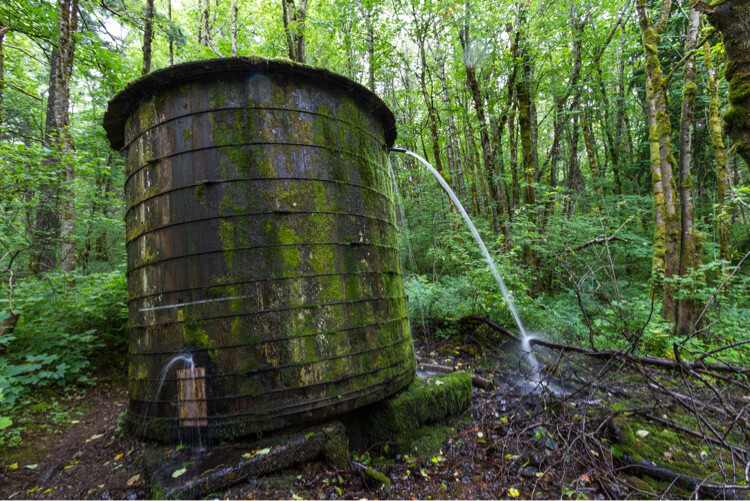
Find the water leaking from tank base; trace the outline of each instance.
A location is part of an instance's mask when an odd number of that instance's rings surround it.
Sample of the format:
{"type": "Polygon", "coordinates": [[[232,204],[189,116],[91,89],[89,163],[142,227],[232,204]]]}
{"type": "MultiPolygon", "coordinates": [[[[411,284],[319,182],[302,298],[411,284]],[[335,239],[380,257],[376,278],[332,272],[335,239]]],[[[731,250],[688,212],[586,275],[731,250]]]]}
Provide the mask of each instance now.
{"type": "MultiPolygon", "coordinates": [[[[179,445],[195,448],[200,451],[206,450],[202,430],[206,426],[205,377],[205,368],[196,368],[192,353],[180,353],[168,361],[161,370],[152,400],[152,402],[156,402],[161,394],[170,369],[179,362],[183,363],[183,369],[176,371],[176,393],[178,397],[176,416],[178,420],[177,435],[179,445]]],[[[141,434],[144,437],[148,436],[148,415],[151,405],[149,404],[144,412],[142,421],[141,434]]]]}

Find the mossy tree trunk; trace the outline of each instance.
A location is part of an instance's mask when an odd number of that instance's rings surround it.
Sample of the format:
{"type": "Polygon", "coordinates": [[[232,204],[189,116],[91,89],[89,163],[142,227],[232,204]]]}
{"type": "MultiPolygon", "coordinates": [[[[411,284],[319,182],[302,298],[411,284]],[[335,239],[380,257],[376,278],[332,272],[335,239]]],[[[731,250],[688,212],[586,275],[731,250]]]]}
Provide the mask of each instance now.
{"type": "MultiPolygon", "coordinates": [[[[693,187],[691,174],[692,142],[694,118],[694,109],[697,90],[696,79],[695,56],[689,55],[684,64],[683,77],[683,95],[680,130],[679,165],[681,213],[681,227],[679,273],[681,277],[689,277],[695,268],[696,245],[694,223],[693,187]]],[[[694,320],[697,315],[697,301],[687,298],[678,299],[677,310],[677,331],[680,336],[684,337],[690,334],[694,320]]],[[[700,20],[700,16],[697,11],[689,9],[687,36],[684,49],[685,53],[690,55],[694,51],[697,42],[700,20]]]]}
{"type": "Polygon", "coordinates": [[[726,133],[733,139],[737,153],[742,157],[750,172],[750,0],[720,0],[714,5],[709,5],[701,1],[695,3],[694,8],[705,13],[709,23],[721,32],[727,61],[724,78],[729,82],[729,89],[728,98],[730,106],[723,116],[726,133]]]}
{"type": "Polygon", "coordinates": [[[144,28],[142,52],[143,53],[142,64],[142,75],[146,75],[151,71],[153,32],[154,10],[154,0],[147,0],[144,22],[144,28]]]}
{"type": "MultiPolygon", "coordinates": [[[[663,317],[669,320],[675,319],[674,287],[666,279],[672,278],[678,270],[678,241],[680,232],[673,175],[676,162],[671,150],[671,127],[666,89],[658,53],[659,34],[651,22],[646,9],[646,0],[638,0],[637,9],[640,25],[645,58],[646,88],[646,110],[649,126],[649,136],[654,204],[654,248],[652,262],[652,278],[655,288],[659,285],[663,285],[663,317]]],[[[657,28],[666,24],[662,22],[665,9],[663,4],[657,28]]]]}
{"type": "Polygon", "coordinates": [[[721,270],[730,262],[731,256],[729,246],[729,215],[725,198],[728,178],[727,171],[727,161],[719,113],[718,83],[715,76],[715,70],[712,59],[711,48],[707,41],[704,45],[704,60],[708,76],[708,87],[711,97],[709,108],[709,129],[711,140],[715,150],[716,172],[716,187],[718,211],[716,224],[719,237],[720,257],[724,263],[721,270]]]}

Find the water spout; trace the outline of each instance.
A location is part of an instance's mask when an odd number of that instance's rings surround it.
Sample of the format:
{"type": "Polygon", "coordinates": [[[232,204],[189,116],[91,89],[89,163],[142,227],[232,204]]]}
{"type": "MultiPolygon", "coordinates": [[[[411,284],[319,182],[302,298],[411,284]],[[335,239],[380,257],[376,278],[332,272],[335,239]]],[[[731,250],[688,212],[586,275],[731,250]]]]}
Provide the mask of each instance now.
{"type": "MultiPolygon", "coordinates": [[[[205,398],[205,389],[196,391],[200,386],[196,382],[196,378],[201,378],[205,376],[204,369],[196,369],[195,363],[192,354],[186,353],[180,353],[168,361],[162,369],[159,376],[152,402],[157,401],[169,372],[172,367],[179,362],[183,363],[183,369],[177,371],[178,394],[182,399],[178,404],[178,415],[180,419],[178,431],[180,441],[182,441],[183,427],[190,427],[191,436],[197,434],[198,449],[203,449],[200,426],[207,424],[204,420],[200,419],[205,410],[205,402],[200,401],[205,398]]],[[[148,425],[147,419],[151,404],[150,403],[143,416],[142,435],[146,437],[148,425]]]]}
{"type": "Polygon", "coordinates": [[[528,335],[515,306],[511,294],[502,277],[498,271],[490,254],[473,223],[455,193],[436,169],[421,156],[409,150],[402,148],[390,148],[392,152],[404,153],[417,159],[430,171],[450,198],[464,219],[480,249],[502,293],[508,307],[521,333],[523,358],[529,366],[531,372],[528,377],[532,382],[540,382],[540,365],[531,351],[530,341],[532,337],[528,335]]]}

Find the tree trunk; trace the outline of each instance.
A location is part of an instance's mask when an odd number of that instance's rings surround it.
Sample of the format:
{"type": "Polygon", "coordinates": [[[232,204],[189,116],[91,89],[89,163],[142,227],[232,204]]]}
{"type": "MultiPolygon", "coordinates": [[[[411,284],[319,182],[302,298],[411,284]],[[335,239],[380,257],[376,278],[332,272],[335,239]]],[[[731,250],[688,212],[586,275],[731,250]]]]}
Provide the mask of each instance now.
{"type": "Polygon", "coordinates": [[[299,0],[298,6],[294,0],[282,0],[284,26],[289,57],[293,61],[306,64],[305,49],[305,26],[307,3],[308,0],[299,0]]]}
{"type": "Polygon", "coordinates": [[[154,0],[146,0],[146,10],[144,22],[144,29],[142,53],[143,53],[142,70],[142,75],[146,75],[151,71],[152,53],[153,30],[154,12],[154,0]]]}
{"type": "Polygon", "coordinates": [[[664,83],[657,49],[659,36],[651,23],[646,10],[646,0],[638,0],[637,7],[645,56],[647,113],[649,125],[649,135],[654,203],[654,247],[652,263],[652,279],[663,286],[663,317],[671,322],[675,317],[674,291],[671,285],[662,279],[674,277],[678,267],[677,244],[680,232],[678,215],[676,209],[673,173],[676,163],[671,150],[671,127],[666,89],[664,83]]]}
{"type": "MultiPolygon", "coordinates": [[[[170,66],[174,64],[174,40],[170,32],[169,39],[169,64],[170,66]]],[[[168,18],[171,25],[172,17],[172,0],[168,0],[168,18]]]]}
{"type": "Polygon", "coordinates": [[[78,26],[78,0],[60,0],[60,13],[58,47],[59,58],[55,73],[55,97],[54,112],[57,131],[56,139],[60,164],[62,168],[61,179],[64,184],[60,223],[60,270],[69,273],[75,271],[76,259],[74,232],[75,220],[73,182],[75,178],[75,165],[73,161],[74,147],[70,126],[69,108],[70,80],[72,73],[76,43],[76,34],[78,26]]]}
{"type": "Polygon", "coordinates": [[[583,131],[584,141],[591,178],[594,188],[595,193],[598,195],[602,195],[601,183],[597,161],[595,157],[595,145],[594,143],[595,139],[593,136],[590,123],[589,113],[585,112],[580,115],[582,133],[583,131]]]}
{"type": "Polygon", "coordinates": [[[466,9],[467,13],[464,28],[458,35],[464,51],[464,63],[468,85],[474,102],[480,129],[480,141],[483,154],[484,166],[484,176],[490,196],[493,226],[493,230],[496,236],[503,230],[504,241],[509,238],[505,231],[505,225],[501,223],[503,216],[502,192],[498,192],[495,180],[494,160],[488,130],[488,124],[485,114],[484,105],[476,74],[473,57],[469,29],[469,5],[467,2],[466,9]]]}
{"type": "MultiPolygon", "coordinates": [[[[684,278],[688,277],[694,270],[696,253],[691,169],[692,147],[692,140],[694,121],[694,108],[697,91],[695,61],[695,55],[689,55],[684,64],[683,75],[683,95],[680,131],[679,164],[681,215],[681,231],[679,265],[679,275],[684,278]]],[[[678,300],[677,307],[677,332],[680,337],[685,337],[690,334],[696,314],[696,301],[686,298],[678,300]]],[[[688,29],[684,50],[686,54],[690,54],[696,47],[700,21],[700,13],[690,8],[688,18],[688,29]]]]}
{"type": "Polygon", "coordinates": [[[722,273],[731,260],[729,245],[729,215],[725,198],[728,177],[727,172],[727,161],[723,139],[721,123],[719,117],[718,83],[715,77],[715,70],[713,65],[710,45],[706,42],[704,46],[704,59],[708,77],[708,87],[711,97],[709,108],[709,129],[711,140],[715,150],[716,172],[716,189],[718,212],[716,220],[717,230],[719,237],[719,255],[722,262],[722,273]]]}
{"type": "MultiPolygon", "coordinates": [[[[52,171],[57,163],[56,155],[50,154],[45,157],[44,168],[49,174],[39,188],[39,200],[34,223],[34,229],[31,235],[33,247],[29,263],[29,271],[37,277],[46,272],[53,270],[56,266],[56,251],[60,229],[59,208],[59,185],[57,178],[52,171]]],[[[55,110],[57,98],[55,81],[59,57],[59,51],[53,48],[50,58],[50,70],[49,87],[43,139],[43,146],[50,151],[54,148],[54,144],[58,129],[56,123],[55,110]]]]}
{"type": "Polygon", "coordinates": [[[232,57],[237,57],[238,53],[237,46],[237,32],[238,10],[238,5],[236,0],[234,0],[232,4],[231,31],[230,32],[232,49],[231,50],[232,57]]]}
{"type": "MultiPolygon", "coordinates": [[[[537,222],[536,201],[534,184],[535,178],[534,149],[533,140],[532,125],[531,66],[532,62],[524,39],[521,50],[522,56],[520,77],[516,83],[516,93],[519,111],[519,129],[521,140],[523,167],[523,174],[525,182],[524,192],[524,203],[528,212],[528,217],[530,225],[529,232],[532,235],[536,233],[537,222]]],[[[528,243],[523,246],[524,260],[527,266],[533,266],[535,259],[534,252],[528,243]]],[[[524,14],[522,10],[520,25],[525,25],[524,14]]]]}
{"type": "Polygon", "coordinates": [[[3,43],[5,35],[11,28],[3,25],[0,20],[0,128],[3,124],[3,103],[5,82],[4,77],[4,58],[3,43]]]}
{"type": "Polygon", "coordinates": [[[726,132],[732,139],[738,153],[743,159],[750,173],[750,0],[725,0],[715,5],[709,5],[701,1],[695,3],[694,8],[705,13],[709,22],[722,33],[724,46],[727,62],[724,78],[729,82],[729,89],[728,98],[730,107],[724,114],[724,124],[726,132]]]}

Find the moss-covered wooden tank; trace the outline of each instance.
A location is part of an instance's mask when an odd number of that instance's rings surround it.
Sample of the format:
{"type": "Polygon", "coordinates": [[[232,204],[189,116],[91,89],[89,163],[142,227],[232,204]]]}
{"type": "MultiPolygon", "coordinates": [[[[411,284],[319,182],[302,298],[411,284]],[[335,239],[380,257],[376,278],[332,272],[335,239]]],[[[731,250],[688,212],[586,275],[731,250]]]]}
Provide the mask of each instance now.
{"type": "Polygon", "coordinates": [[[408,385],[414,378],[415,366],[398,251],[393,196],[386,156],[397,134],[392,113],[377,96],[359,84],[331,72],[279,60],[228,58],[187,63],[160,70],[134,82],[112,99],[103,121],[111,146],[126,155],[126,213],[130,331],[129,422],[138,431],[155,438],[176,438],[181,426],[200,426],[208,438],[230,438],[323,419],[385,398],[408,385]],[[186,369],[185,359],[190,357],[201,371],[200,415],[184,414],[178,398],[178,370],[186,369]]]}

